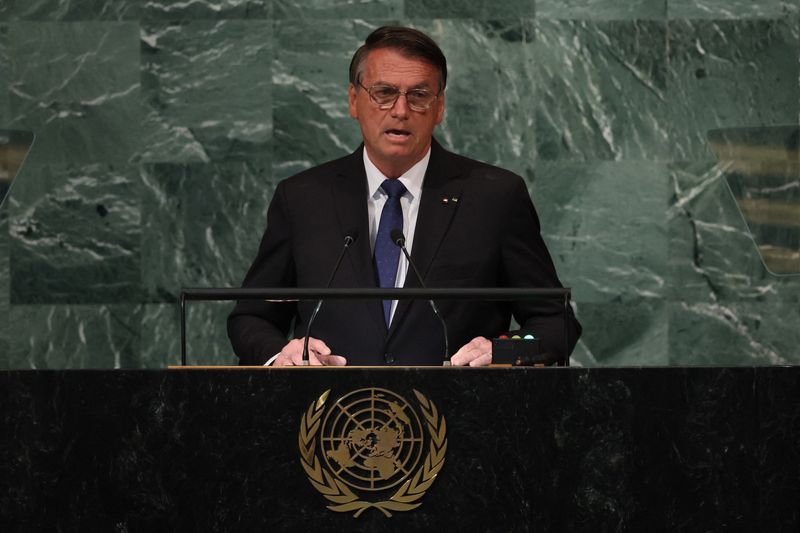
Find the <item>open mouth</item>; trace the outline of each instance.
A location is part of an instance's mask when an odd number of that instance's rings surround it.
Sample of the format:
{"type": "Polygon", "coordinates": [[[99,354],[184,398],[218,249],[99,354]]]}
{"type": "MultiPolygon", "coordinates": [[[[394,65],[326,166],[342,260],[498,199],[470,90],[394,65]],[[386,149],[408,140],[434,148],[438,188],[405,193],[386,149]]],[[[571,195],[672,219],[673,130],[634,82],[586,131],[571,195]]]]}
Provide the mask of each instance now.
{"type": "Polygon", "coordinates": [[[410,132],[406,130],[398,129],[390,129],[385,132],[390,138],[400,139],[404,139],[410,136],[410,132]]]}

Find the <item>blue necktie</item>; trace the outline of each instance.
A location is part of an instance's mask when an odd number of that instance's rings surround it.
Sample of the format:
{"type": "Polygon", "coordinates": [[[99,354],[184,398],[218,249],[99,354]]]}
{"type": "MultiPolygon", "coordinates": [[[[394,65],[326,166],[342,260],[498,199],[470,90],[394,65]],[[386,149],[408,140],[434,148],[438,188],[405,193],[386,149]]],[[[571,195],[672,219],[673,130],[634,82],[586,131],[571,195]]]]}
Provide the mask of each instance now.
{"type": "MultiPolygon", "coordinates": [[[[397,179],[387,179],[382,183],[381,188],[388,196],[382,211],[374,249],[374,260],[380,288],[393,288],[395,284],[400,253],[400,248],[392,242],[390,235],[392,230],[397,229],[403,231],[403,213],[400,198],[406,191],[405,186],[397,179]]],[[[392,300],[383,300],[385,322],[388,330],[390,324],[392,300]]]]}

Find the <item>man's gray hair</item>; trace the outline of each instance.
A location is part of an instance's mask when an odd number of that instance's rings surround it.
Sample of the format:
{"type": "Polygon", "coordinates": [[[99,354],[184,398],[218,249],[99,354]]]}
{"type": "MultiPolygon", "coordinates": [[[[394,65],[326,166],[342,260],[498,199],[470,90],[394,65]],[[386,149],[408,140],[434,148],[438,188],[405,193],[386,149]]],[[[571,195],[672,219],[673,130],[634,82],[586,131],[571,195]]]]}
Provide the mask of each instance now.
{"type": "Polygon", "coordinates": [[[360,83],[364,68],[364,64],[371,51],[384,48],[396,50],[402,55],[408,58],[419,59],[425,61],[439,70],[439,92],[443,91],[446,85],[447,73],[447,65],[445,56],[437,44],[427,35],[420,31],[408,27],[384,26],[375,30],[366,38],[365,43],[355,53],[351,61],[349,72],[349,79],[351,84],[356,85],[360,83]]]}

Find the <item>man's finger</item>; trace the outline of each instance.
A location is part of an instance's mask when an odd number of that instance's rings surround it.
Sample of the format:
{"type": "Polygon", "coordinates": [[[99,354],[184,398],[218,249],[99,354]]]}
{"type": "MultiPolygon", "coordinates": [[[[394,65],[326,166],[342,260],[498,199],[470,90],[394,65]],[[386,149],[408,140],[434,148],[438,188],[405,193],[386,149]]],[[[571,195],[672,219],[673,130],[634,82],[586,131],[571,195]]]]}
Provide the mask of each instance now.
{"type": "Polygon", "coordinates": [[[464,353],[466,349],[466,345],[460,349],[456,353],[451,356],[450,360],[452,365],[456,366],[460,366],[464,364],[463,359],[465,358],[464,353]]]}
{"type": "Polygon", "coordinates": [[[302,354],[302,350],[301,350],[297,352],[293,352],[290,357],[291,365],[296,366],[301,366],[302,364],[303,359],[302,354]]]}
{"type": "Polygon", "coordinates": [[[346,358],[341,356],[335,355],[319,355],[318,358],[323,365],[330,366],[345,366],[347,363],[346,358]]]}
{"type": "Polygon", "coordinates": [[[466,345],[457,351],[458,352],[451,357],[451,364],[458,366],[463,366],[468,364],[475,358],[482,354],[478,350],[468,345],[466,345]]]}
{"type": "Polygon", "coordinates": [[[331,354],[330,348],[321,340],[309,336],[309,352],[313,351],[319,354],[323,355],[327,355],[331,354]]]}
{"type": "Polygon", "coordinates": [[[312,350],[309,350],[309,365],[316,366],[322,366],[323,364],[317,356],[316,352],[312,350]]]}
{"type": "Polygon", "coordinates": [[[492,358],[492,353],[485,353],[469,362],[469,366],[475,367],[482,366],[486,366],[491,364],[492,358]]]}
{"type": "Polygon", "coordinates": [[[491,341],[483,337],[474,338],[461,348],[451,358],[451,364],[458,366],[463,366],[467,365],[474,366],[481,366],[491,363],[491,341]],[[471,363],[478,358],[484,358],[474,365],[471,363]],[[488,358],[488,362],[483,362],[488,358]]]}
{"type": "Polygon", "coordinates": [[[315,366],[346,366],[346,360],[344,357],[330,354],[321,354],[314,351],[309,351],[309,364],[315,366]]]}

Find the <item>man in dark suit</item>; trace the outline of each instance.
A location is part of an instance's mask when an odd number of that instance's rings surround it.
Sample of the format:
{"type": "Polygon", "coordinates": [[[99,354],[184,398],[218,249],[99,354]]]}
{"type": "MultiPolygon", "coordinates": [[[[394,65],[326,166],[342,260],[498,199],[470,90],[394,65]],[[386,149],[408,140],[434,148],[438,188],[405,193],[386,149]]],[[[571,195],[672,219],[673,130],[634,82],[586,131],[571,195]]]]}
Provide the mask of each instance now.
{"type": "MultiPolygon", "coordinates": [[[[427,36],[410,28],[384,27],[374,31],[356,53],[350,67],[349,107],[351,116],[359,122],[365,143],[351,155],[302,172],[280,183],[269,208],[267,227],[257,256],[244,281],[243,287],[324,287],[347,235],[356,237],[331,285],[335,287],[416,287],[420,286],[390,236],[392,229],[404,232],[412,257],[428,287],[561,287],[553,263],[540,234],[539,222],[522,178],[507,171],[447,152],[432,138],[433,129],[444,119],[446,62],[440,48],[427,36]]],[[[309,338],[310,363],[328,365],[441,365],[444,344],[440,324],[426,301],[361,302],[327,300],[314,325],[313,338],[309,338]]],[[[571,352],[581,328],[570,312],[565,323],[560,302],[479,302],[443,301],[438,304],[448,326],[450,345],[459,348],[452,358],[453,365],[485,365],[491,363],[491,338],[507,330],[512,313],[523,329],[541,339],[544,350],[565,359],[564,334],[571,352]]],[[[228,321],[229,337],[242,364],[299,365],[303,339],[287,340],[293,324],[296,337],[304,334],[314,303],[284,304],[239,301],[228,321]]]]}

